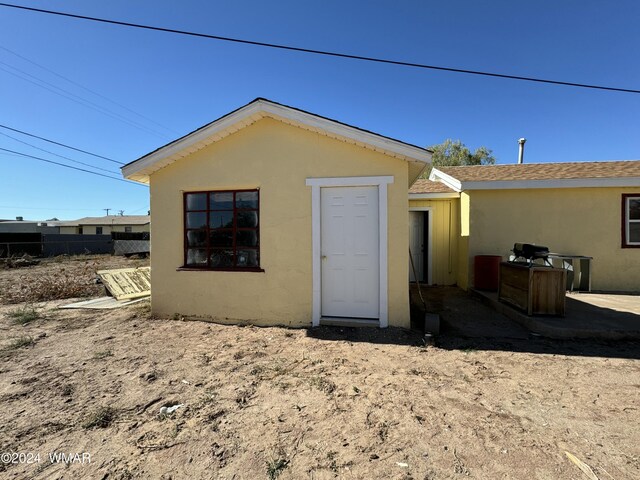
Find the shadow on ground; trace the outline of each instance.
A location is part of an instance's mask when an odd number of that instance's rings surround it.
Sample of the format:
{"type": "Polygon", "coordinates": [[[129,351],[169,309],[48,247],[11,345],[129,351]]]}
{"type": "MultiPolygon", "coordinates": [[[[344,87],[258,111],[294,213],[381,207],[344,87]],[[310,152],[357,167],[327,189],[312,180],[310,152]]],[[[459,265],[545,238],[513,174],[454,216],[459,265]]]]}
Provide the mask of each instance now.
{"type": "MultiPolygon", "coordinates": [[[[492,350],[546,354],[640,359],[640,341],[581,339],[550,339],[532,333],[514,321],[497,312],[474,296],[456,287],[422,287],[422,290],[429,312],[439,313],[441,320],[441,334],[436,341],[439,348],[454,350],[492,350]]],[[[411,297],[414,308],[421,305],[416,287],[412,284],[411,297]]],[[[415,318],[420,316],[414,312],[412,316],[416,327],[415,318]]]]}
{"type": "Polygon", "coordinates": [[[334,341],[363,342],[378,344],[390,344],[408,346],[424,346],[422,331],[390,327],[385,329],[366,327],[349,327],[322,326],[313,328],[307,330],[307,337],[314,338],[320,340],[334,341]]]}
{"type": "MultiPolygon", "coordinates": [[[[449,350],[488,350],[576,356],[640,359],[640,341],[578,339],[562,340],[550,339],[534,334],[507,317],[497,312],[472,295],[456,287],[423,287],[423,293],[429,313],[439,313],[441,320],[441,332],[435,341],[438,348],[449,350]]],[[[411,286],[412,319],[412,329],[389,328],[385,329],[367,328],[333,327],[324,326],[307,330],[307,335],[312,338],[329,341],[365,342],[380,344],[391,344],[407,346],[424,346],[422,327],[424,318],[424,312],[415,285],[411,286]]]]}

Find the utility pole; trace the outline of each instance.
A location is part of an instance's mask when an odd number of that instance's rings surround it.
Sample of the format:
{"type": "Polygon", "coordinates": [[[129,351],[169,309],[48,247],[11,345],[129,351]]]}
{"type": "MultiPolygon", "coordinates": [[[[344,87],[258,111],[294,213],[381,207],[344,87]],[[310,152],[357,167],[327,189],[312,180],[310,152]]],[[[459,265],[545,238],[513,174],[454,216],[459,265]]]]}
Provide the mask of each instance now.
{"type": "Polygon", "coordinates": [[[102,209],[106,211],[106,215],[108,216],[109,215],[109,211],[112,209],[109,208],[104,208],[106,209],[102,209]]]}

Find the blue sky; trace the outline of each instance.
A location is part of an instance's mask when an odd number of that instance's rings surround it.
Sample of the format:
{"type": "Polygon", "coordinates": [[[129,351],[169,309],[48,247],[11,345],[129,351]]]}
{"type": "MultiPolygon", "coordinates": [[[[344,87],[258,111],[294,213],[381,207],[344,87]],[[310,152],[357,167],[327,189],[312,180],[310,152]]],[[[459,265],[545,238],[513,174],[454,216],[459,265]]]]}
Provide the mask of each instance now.
{"type": "MultiPolygon", "coordinates": [[[[130,161],[260,96],[422,146],[437,144],[448,138],[459,139],[472,148],[485,145],[493,150],[499,164],[516,162],[519,137],[527,137],[525,162],[640,159],[640,95],[562,87],[336,59],[93,23],[0,7],[0,74],[0,123],[124,162],[130,161]],[[73,84],[16,56],[11,51],[70,79],[73,84]],[[82,97],[84,105],[52,92],[64,88],[64,95],[82,97]],[[46,89],[25,81],[46,82],[46,89]]],[[[428,2],[424,1],[216,1],[110,0],[106,2],[81,0],[33,1],[15,3],[41,8],[239,38],[443,66],[640,89],[640,2],[633,0],[611,2],[580,0],[522,2],[513,0],[428,2]]],[[[105,207],[128,214],[144,214],[148,208],[148,189],[15,156],[0,154],[3,181],[0,190],[0,218],[73,218],[102,215],[105,207]]],[[[118,173],[117,165],[0,129],[4,133],[61,155],[118,173]]],[[[0,135],[0,147],[79,166],[0,135]]]]}

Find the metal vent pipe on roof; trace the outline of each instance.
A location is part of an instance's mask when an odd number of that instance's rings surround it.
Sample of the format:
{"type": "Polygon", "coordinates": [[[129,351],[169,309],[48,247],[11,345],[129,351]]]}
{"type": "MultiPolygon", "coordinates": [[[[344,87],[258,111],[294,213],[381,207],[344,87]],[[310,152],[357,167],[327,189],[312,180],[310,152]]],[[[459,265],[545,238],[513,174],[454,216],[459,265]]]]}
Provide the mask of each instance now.
{"type": "Polygon", "coordinates": [[[518,164],[522,164],[523,162],[524,149],[524,145],[526,141],[526,138],[521,138],[518,140],[519,146],[519,151],[518,160],[518,164]]]}

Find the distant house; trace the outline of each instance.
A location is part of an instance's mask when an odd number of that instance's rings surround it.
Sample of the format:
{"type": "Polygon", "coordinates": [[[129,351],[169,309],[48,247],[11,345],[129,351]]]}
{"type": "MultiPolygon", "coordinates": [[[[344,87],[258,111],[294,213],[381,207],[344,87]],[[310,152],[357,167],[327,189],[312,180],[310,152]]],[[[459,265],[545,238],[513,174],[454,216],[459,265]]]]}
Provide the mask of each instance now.
{"type": "Polygon", "coordinates": [[[0,220],[0,233],[33,233],[52,234],[59,233],[59,221],[45,221],[25,220],[21,217],[18,217],[14,220],[0,220]]]}
{"type": "Polygon", "coordinates": [[[500,255],[507,259],[515,242],[533,243],[549,247],[551,251],[566,255],[579,255],[593,257],[591,269],[591,286],[593,290],[614,291],[640,291],[640,161],[604,161],[592,162],[521,164],[433,168],[429,180],[419,180],[410,188],[409,197],[411,247],[424,271],[422,281],[435,284],[456,284],[466,289],[474,286],[474,256],[479,255],[500,255]]]}
{"type": "Polygon", "coordinates": [[[71,221],[58,222],[61,234],[109,235],[113,232],[125,232],[130,233],[149,232],[150,228],[150,215],[110,215],[101,217],[85,217],[77,220],[71,221]]]}

